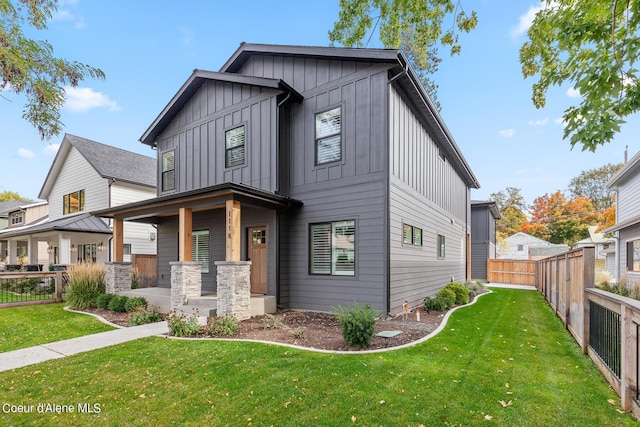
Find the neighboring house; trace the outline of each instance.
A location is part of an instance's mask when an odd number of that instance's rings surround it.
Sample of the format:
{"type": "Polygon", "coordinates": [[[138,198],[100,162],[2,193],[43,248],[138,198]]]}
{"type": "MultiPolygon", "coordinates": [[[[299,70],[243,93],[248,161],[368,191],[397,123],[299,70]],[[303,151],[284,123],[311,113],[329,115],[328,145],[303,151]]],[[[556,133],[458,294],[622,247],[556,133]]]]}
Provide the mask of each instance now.
{"type": "Polygon", "coordinates": [[[518,232],[506,238],[497,245],[497,258],[503,259],[524,260],[536,260],[569,251],[569,247],[565,244],[553,244],[523,232],[518,232]]]}
{"type": "Polygon", "coordinates": [[[631,159],[608,181],[607,187],[616,191],[616,224],[601,231],[606,235],[613,232],[616,241],[615,262],[614,270],[616,281],[625,280],[628,287],[632,288],[636,285],[640,285],[640,151],[631,159]]]}
{"type": "Polygon", "coordinates": [[[597,232],[598,226],[589,226],[588,229],[589,233],[589,237],[586,238],[575,243],[572,248],[576,249],[584,247],[595,247],[595,259],[606,259],[606,250],[615,245],[615,239],[608,237],[604,237],[603,233],[597,232]]]}
{"type": "Polygon", "coordinates": [[[242,44],[219,72],[195,70],[140,139],[158,152],[158,198],[94,213],[117,220],[144,221],[158,226],[158,286],[170,288],[175,277],[169,262],[194,260],[201,262],[201,292],[217,292],[216,262],[251,260],[251,293],[275,296],[279,307],[328,311],[333,306],[367,302],[383,312],[399,312],[404,302],[418,306],[426,295],[432,295],[451,280],[465,281],[470,255],[470,189],[480,185],[402,52],[393,50],[242,44]]]}
{"type": "Polygon", "coordinates": [[[19,200],[10,200],[8,201],[0,202],[0,230],[7,228],[9,224],[9,212],[27,203],[23,201],[19,200]]]}
{"type": "Polygon", "coordinates": [[[471,201],[471,278],[475,280],[487,280],[487,260],[496,258],[496,221],[501,218],[501,214],[495,201],[471,201]]]}
{"type": "MultiPolygon", "coordinates": [[[[32,222],[41,220],[47,216],[48,210],[48,206],[46,202],[37,202],[35,203],[18,200],[12,200],[0,203],[0,230],[10,228],[19,227],[32,222]]],[[[0,240],[0,262],[4,264],[9,263],[10,257],[15,262],[18,256],[23,253],[26,254],[26,247],[19,247],[9,256],[8,242],[5,240],[0,240]]],[[[39,259],[44,259],[44,253],[46,256],[46,247],[39,249],[39,259]]]]}
{"type": "MultiPolygon", "coordinates": [[[[27,263],[50,264],[68,264],[78,262],[105,262],[111,260],[110,247],[112,230],[104,219],[93,216],[88,212],[155,196],[155,159],[72,135],[66,134],[41,189],[39,197],[48,200],[48,215],[44,212],[44,217],[37,220],[24,216],[21,223],[0,232],[0,239],[8,241],[9,263],[20,263],[17,254],[26,253],[27,263]],[[43,260],[42,250],[43,246],[45,255],[43,260]]],[[[139,224],[125,224],[124,239],[128,253],[155,254],[155,229],[149,225],[139,224]]]]}

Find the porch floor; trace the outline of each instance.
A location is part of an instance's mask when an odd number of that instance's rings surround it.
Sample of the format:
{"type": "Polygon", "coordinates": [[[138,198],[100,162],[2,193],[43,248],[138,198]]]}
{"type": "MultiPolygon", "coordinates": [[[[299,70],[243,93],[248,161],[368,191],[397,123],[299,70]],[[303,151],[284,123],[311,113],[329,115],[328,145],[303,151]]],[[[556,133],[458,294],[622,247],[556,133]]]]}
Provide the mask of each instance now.
{"type": "MultiPolygon", "coordinates": [[[[122,292],[122,294],[131,297],[139,296],[144,297],[154,310],[163,313],[169,313],[171,309],[170,297],[171,293],[171,288],[149,287],[151,288],[140,288],[122,292]]],[[[183,306],[182,311],[188,314],[191,314],[192,309],[197,309],[200,316],[215,316],[217,308],[217,293],[204,291],[200,298],[194,298],[190,299],[187,305],[183,306]]],[[[251,294],[251,316],[257,316],[276,312],[276,300],[275,296],[264,295],[260,294],[251,294]]]]}

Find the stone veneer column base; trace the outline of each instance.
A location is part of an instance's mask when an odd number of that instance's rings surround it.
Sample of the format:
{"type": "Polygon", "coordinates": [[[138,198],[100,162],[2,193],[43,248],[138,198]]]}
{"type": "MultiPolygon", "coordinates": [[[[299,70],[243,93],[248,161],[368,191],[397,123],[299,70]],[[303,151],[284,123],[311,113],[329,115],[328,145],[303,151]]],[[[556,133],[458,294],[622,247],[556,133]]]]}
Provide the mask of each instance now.
{"type": "Polygon", "coordinates": [[[244,320],[251,317],[250,288],[250,273],[251,261],[216,261],[215,264],[217,268],[217,316],[233,316],[239,320],[244,320]]]}
{"type": "Polygon", "coordinates": [[[132,270],[132,264],[127,262],[107,262],[105,265],[105,274],[106,292],[112,294],[118,294],[123,291],[131,290],[132,270]]]}
{"type": "Polygon", "coordinates": [[[189,298],[197,298],[201,296],[202,283],[201,278],[201,264],[198,262],[170,262],[171,268],[171,310],[178,310],[182,305],[188,304],[189,298]]]}

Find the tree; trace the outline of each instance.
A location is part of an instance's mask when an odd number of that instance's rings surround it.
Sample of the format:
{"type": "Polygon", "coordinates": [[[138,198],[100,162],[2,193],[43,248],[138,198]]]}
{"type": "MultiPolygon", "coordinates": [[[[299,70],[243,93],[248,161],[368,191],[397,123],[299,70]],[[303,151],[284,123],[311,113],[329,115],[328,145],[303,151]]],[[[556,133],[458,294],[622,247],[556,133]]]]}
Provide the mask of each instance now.
{"type": "Polygon", "coordinates": [[[500,241],[513,234],[520,231],[522,223],[526,221],[526,216],[524,212],[527,210],[527,206],[522,195],[520,193],[521,189],[514,187],[506,187],[506,190],[490,194],[490,199],[495,201],[501,213],[501,219],[497,220],[496,225],[496,230],[497,240],[500,241]]]}
{"type": "Polygon", "coordinates": [[[31,200],[27,198],[20,196],[19,193],[11,191],[6,190],[1,192],[0,193],[0,202],[3,202],[13,200],[17,200],[21,201],[30,202],[31,200]]]}
{"type": "Polygon", "coordinates": [[[546,94],[550,86],[559,86],[567,82],[580,92],[581,98],[580,104],[566,109],[563,116],[565,124],[564,138],[570,137],[571,147],[582,144],[582,150],[595,151],[598,146],[611,141],[624,122],[624,118],[640,109],[640,87],[634,63],[640,54],[640,0],[617,1],[585,0],[545,0],[545,6],[537,13],[528,33],[528,41],[520,48],[520,60],[524,78],[538,76],[538,81],[533,84],[532,101],[537,108],[545,107],[546,94]]]}
{"type": "Polygon", "coordinates": [[[571,179],[568,189],[573,198],[577,198],[583,196],[591,201],[594,209],[598,212],[602,213],[613,205],[613,192],[607,188],[606,184],[613,175],[623,166],[622,163],[618,164],[613,164],[609,163],[599,168],[591,169],[586,171],[582,171],[578,176],[571,179]]]}
{"type": "Polygon", "coordinates": [[[459,32],[469,32],[477,26],[477,16],[475,10],[468,15],[462,8],[459,1],[447,0],[340,0],[339,18],[329,33],[331,44],[338,43],[348,47],[363,47],[363,41],[373,26],[373,32],[379,25],[379,38],[385,47],[395,49],[402,47],[406,52],[412,64],[417,70],[422,82],[433,102],[438,106],[436,92],[437,86],[427,76],[435,72],[441,60],[438,55],[437,44],[450,48],[451,55],[460,54],[459,32]],[[442,29],[446,18],[451,19],[451,24],[446,24],[448,29],[442,29]]]}
{"type": "Polygon", "coordinates": [[[21,28],[28,25],[38,30],[46,30],[47,22],[57,10],[57,0],[0,0],[0,91],[24,94],[28,100],[23,109],[23,118],[36,127],[42,139],[47,140],[60,133],[63,125],[60,119],[60,112],[65,100],[64,85],[75,87],[87,77],[104,79],[105,75],[101,70],[78,62],[61,59],[53,56],[53,47],[46,41],[37,41],[25,36],[21,28]]]}
{"type": "Polygon", "coordinates": [[[546,194],[535,199],[530,211],[531,219],[522,224],[522,231],[552,243],[572,245],[576,242],[588,236],[588,227],[592,225],[598,225],[603,222],[602,215],[595,211],[590,200],[582,196],[575,199],[567,199],[562,192],[558,191],[550,195],[546,194]]]}

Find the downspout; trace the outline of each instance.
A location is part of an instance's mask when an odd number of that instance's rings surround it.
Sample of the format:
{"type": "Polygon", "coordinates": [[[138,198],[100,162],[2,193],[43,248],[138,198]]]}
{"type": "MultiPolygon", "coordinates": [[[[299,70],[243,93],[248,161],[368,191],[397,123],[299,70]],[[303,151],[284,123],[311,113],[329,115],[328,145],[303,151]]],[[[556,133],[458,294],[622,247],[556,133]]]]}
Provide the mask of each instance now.
{"type": "MultiPolygon", "coordinates": [[[[621,266],[620,265],[620,232],[621,231],[617,230],[614,237],[615,241],[615,256],[614,260],[615,264],[615,279],[617,284],[619,283],[621,266]]],[[[618,207],[619,193],[618,195],[619,190],[616,186],[616,213],[615,211],[616,217],[616,222],[619,217],[618,207]]],[[[626,263],[625,268],[626,270],[626,263]]]]}
{"type": "MultiPolygon", "coordinates": [[[[276,152],[276,174],[278,182],[277,181],[275,193],[280,195],[282,176],[282,172],[280,169],[280,156],[282,151],[281,140],[281,134],[280,130],[281,124],[281,119],[280,108],[288,101],[291,96],[291,92],[288,93],[281,101],[277,103],[276,114],[276,141],[278,145],[276,152]]],[[[281,211],[276,210],[275,227],[276,227],[275,234],[277,237],[276,251],[275,258],[276,281],[275,285],[276,289],[276,304],[277,308],[281,308],[280,273],[281,245],[281,234],[280,230],[281,222],[281,211]]],[[[289,208],[290,204],[289,205],[285,210],[289,208]]]]}
{"type": "MultiPolygon", "coordinates": [[[[112,184],[116,181],[115,178],[109,178],[108,181],[108,207],[111,208],[111,188],[112,184]]],[[[108,262],[112,262],[112,250],[113,230],[111,236],[108,240],[108,262]]],[[[109,226],[112,230],[112,221],[113,220],[109,219],[108,228],[109,226]]]]}

